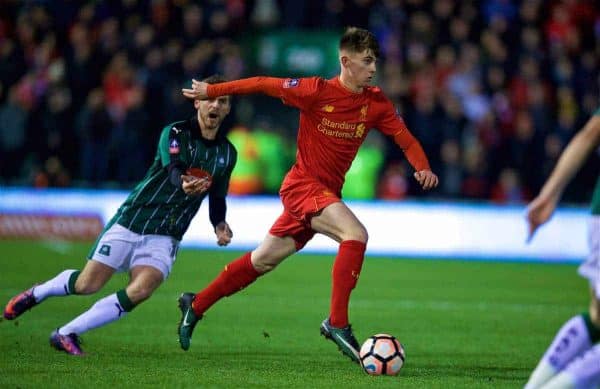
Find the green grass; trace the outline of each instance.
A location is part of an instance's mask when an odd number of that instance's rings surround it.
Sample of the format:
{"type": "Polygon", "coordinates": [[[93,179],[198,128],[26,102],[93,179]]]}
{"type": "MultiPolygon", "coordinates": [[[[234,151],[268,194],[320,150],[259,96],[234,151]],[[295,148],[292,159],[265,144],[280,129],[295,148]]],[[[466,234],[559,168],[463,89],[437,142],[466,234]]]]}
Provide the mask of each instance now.
{"type": "MultiPolygon", "coordinates": [[[[175,327],[179,319],[176,299],[181,291],[195,291],[205,286],[237,254],[229,251],[204,251],[182,250],[170,278],[151,298],[122,320],[82,335],[87,356],[80,358],[53,351],[47,343],[50,332],[91,306],[96,299],[123,287],[127,280],[125,275],[118,275],[97,295],[49,299],[17,320],[0,322],[0,387],[15,388],[43,387],[48,388],[90,387],[99,388],[143,387],[189,388],[208,387],[239,387],[357,388],[364,387],[446,388],[520,388],[560,325],[571,316],[586,309],[588,295],[585,281],[576,276],[573,265],[559,265],[367,258],[359,284],[351,300],[350,317],[359,340],[379,332],[387,332],[399,337],[407,352],[406,364],[398,377],[370,377],[340,354],[332,343],[319,336],[319,324],[328,313],[332,256],[297,255],[244,291],[215,305],[197,327],[191,348],[187,353],[179,349],[175,327]]],[[[52,277],[64,268],[80,268],[91,244],[52,244],[2,241],[0,245],[0,304],[32,284],[52,277]]]]}

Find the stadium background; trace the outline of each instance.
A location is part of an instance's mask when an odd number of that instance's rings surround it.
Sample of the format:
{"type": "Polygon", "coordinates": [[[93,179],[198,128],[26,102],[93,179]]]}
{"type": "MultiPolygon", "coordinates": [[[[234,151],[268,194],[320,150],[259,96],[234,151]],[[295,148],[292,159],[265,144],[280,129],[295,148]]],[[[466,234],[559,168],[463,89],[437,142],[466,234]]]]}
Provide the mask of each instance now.
{"type": "MultiPolygon", "coordinates": [[[[504,1],[397,0],[379,1],[210,0],[198,2],[182,0],[77,2],[65,0],[49,1],[2,0],[0,8],[0,172],[3,186],[128,188],[143,175],[154,154],[156,136],[164,124],[191,115],[192,107],[178,92],[193,77],[203,77],[218,72],[231,79],[254,75],[301,76],[317,74],[329,78],[337,72],[336,44],[343,26],[354,25],[371,29],[381,44],[382,54],[377,81],[399,109],[413,133],[421,140],[442,183],[439,189],[427,195],[419,191],[400,152],[386,139],[370,135],[349,175],[345,197],[399,199],[406,197],[522,203],[538,191],[563,147],[600,102],[598,75],[600,20],[598,5],[592,1],[504,1]]],[[[273,98],[238,98],[227,125],[241,156],[232,184],[234,194],[276,193],[281,177],[293,160],[297,113],[273,98]]],[[[579,203],[589,200],[598,165],[597,156],[567,190],[565,201],[579,203]]]]}

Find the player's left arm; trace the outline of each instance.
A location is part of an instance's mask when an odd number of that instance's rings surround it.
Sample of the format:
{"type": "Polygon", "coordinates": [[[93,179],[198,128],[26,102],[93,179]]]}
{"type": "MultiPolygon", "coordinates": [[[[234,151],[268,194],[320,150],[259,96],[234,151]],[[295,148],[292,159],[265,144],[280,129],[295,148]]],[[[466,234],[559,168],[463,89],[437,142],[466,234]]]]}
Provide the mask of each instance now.
{"type": "Polygon", "coordinates": [[[533,201],[528,205],[527,210],[526,217],[529,229],[528,241],[531,239],[538,228],[549,220],[554,212],[565,188],[582,166],[591,153],[600,145],[600,108],[586,123],[582,129],[574,136],[563,151],[555,167],[539,193],[533,201]]]}
{"type": "Polygon", "coordinates": [[[439,180],[436,174],[432,172],[426,155],[420,143],[412,134],[408,129],[404,122],[396,112],[391,102],[386,101],[380,121],[375,126],[385,134],[392,137],[395,143],[401,148],[409,162],[415,170],[414,177],[419,183],[423,190],[428,190],[434,188],[438,185],[439,180]]]}
{"type": "Polygon", "coordinates": [[[231,156],[227,166],[221,175],[215,176],[213,184],[210,189],[209,194],[209,218],[214,228],[215,233],[217,237],[217,244],[220,246],[225,246],[229,244],[233,236],[232,230],[226,220],[226,215],[227,209],[226,200],[231,174],[237,161],[237,154],[234,148],[230,144],[231,150],[231,156]]]}

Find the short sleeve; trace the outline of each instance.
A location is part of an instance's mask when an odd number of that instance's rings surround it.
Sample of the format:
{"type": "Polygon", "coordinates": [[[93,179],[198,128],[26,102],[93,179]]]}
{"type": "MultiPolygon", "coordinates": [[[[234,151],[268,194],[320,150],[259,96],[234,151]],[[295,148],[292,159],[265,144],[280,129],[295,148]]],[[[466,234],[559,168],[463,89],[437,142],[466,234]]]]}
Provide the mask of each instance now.
{"type": "Polygon", "coordinates": [[[163,166],[167,166],[174,160],[182,159],[181,153],[183,149],[184,136],[183,138],[182,130],[173,125],[174,126],[166,126],[162,131],[159,142],[158,151],[163,166]]]}

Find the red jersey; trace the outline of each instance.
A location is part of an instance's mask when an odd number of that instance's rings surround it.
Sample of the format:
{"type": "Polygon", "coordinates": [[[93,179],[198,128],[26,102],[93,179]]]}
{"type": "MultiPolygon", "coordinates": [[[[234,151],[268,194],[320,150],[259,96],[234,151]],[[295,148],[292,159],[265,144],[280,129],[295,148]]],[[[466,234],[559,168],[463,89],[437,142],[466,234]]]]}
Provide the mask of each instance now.
{"type": "Polygon", "coordinates": [[[209,97],[255,93],[261,93],[280,98],[284,103],[300,110],[296,161],[285,180],[314,179],[324,185],[339,196],[344,182],[345,175],[369,131],[374,128],[391,137],[401,147],[409,161],[416,171],[430,169],[428,161],[420,144],[409,131],[389,100],[378,87],[365,87],[361,93],[353,92],[343,86],[338,77],[327,80],[317,77],[290,79],[267,77],[255,77],[234,81],[208,85],[207,93],[209,97]]]}

